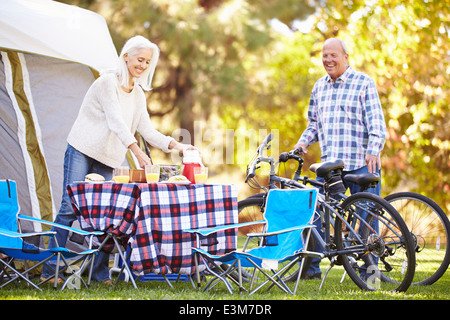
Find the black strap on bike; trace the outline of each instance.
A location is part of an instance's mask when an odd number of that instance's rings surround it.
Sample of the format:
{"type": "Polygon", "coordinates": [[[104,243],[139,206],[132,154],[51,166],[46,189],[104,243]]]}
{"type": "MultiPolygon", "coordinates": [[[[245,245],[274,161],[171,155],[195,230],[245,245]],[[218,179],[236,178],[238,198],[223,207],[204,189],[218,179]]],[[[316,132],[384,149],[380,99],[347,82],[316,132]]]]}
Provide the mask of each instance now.
{"type": "Polygon", "coordinates": [[[312,205],[312,201],[313,193],[311,190],[309,197],[309,207],[311,210],[312,205]]]}

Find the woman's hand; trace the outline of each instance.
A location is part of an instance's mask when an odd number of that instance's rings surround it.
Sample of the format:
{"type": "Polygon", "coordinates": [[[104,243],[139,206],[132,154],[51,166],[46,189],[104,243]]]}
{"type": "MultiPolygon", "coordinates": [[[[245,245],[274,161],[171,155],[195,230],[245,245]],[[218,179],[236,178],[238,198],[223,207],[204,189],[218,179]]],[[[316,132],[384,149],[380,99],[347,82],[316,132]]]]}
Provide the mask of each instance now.
{"type": "Polygon", "coordinates": [[[192,145],[188,144],[184,144],[180,143],[173,139],[169,145],[169,149],[177,150],[183,154],[185,150],[195,150],[199,152],[201,154],[200,150],[196,147],[192,145]]]}
{"type": "Polygon", "coordinates": [[[137,159],[139,164],[140,168],[145,168],[145,165],[151,165],[152,163],[151,159],[149,158],[145,152],[141,150],[137,144],[138,143],[134,143],[130,145],[129,148],[133,153],[137,159]]]}

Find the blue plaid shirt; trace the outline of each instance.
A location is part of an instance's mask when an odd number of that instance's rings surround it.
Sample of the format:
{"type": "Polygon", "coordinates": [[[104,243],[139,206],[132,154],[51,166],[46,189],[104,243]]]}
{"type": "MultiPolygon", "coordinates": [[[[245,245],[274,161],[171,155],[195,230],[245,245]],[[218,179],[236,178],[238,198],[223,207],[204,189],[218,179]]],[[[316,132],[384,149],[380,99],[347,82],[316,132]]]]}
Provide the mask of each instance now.
{"type": "Polygon", "coordinates": [[[383,148],[385,142],[386,128],[383,112],[374,81],[363,73],[354,71],[350,66],[334,83],[328,74],[316,82],[312,91],[309,105],[308,118],[309,123],[298,142],[304,142],[308,146],[318,141],[321,149],[321,162],[340,159],[346,164],[344,170],[349,171],[358,169],[366,165],[365,158],[366,154],[379,155],[383,148]]]}

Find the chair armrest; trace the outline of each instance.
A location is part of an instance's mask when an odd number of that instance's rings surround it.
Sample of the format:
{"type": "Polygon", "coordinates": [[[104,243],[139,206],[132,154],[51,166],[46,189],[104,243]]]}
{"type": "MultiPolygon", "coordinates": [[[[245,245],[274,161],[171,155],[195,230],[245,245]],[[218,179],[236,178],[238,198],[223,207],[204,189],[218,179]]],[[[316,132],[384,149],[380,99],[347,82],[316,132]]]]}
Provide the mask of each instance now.
{"type": "Polygon", "coordinates": [[[259,221],[255,221],[243,223],[233,224],[221,226],[207,228],[195,229],[188,229],[182,230],[185,232],[197,234],[204,236],[207,236],[213,233],[218,233],[216,232],[232,229],[258,224],[264,224],[267,222],[263,220],[259,221]]]}
{"type": "Polygon", "coordinates": [[[53,236],[57,233],[53,231],[36,232],[24,233],[15,232],[1,228],[0,229],[0,235],[3,235],[8,237],[17,238],[29,237],[40,236],[53,236]]]}
{"type": "Polygon", "coordinates": [[[29,216],[27,216],[20,214],[18,216],[19,219],[24,220],[35,222],[37,222],[48,225],[67,230],[85,236],[91,236],[89,235],[99,236],[104,235],[104,232],[100,231],[94,231],[90,232],[78,229],[73,228],[44,220],[36,218],[29,216]]]}
{"type": "Polygon", "coordinates": [[[314,228],[316,226],[311,224],[307,224],[305,225],[301,225],[296,227],[290,228],[285,229],[274,232],[253,233],[251,233],[247,234],[247,237],[265,237],[277,235],[294,231],[302,229],[310,228],[314,228]]]}

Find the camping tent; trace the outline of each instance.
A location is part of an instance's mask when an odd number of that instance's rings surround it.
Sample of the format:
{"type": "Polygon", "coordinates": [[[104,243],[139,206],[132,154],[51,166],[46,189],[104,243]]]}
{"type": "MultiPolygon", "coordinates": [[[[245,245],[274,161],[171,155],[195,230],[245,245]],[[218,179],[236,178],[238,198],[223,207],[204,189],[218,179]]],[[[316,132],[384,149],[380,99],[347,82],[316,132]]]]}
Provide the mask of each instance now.
{"type": "Polygon", "coordinates": [[[52,221],[59,209],[62,191],[64,153],[67,145],[66,138],[77,115],[86,91],[99,73],[114,66],[118,56],[105,21],[100,15],[78,7],[47,0],[1,0],[0,5],[0,174],[0,179],[14,179],[17,183],[21,213],[52,221]]]}

